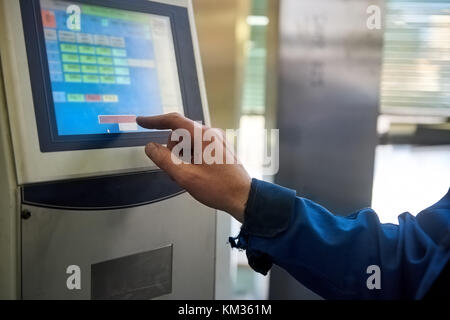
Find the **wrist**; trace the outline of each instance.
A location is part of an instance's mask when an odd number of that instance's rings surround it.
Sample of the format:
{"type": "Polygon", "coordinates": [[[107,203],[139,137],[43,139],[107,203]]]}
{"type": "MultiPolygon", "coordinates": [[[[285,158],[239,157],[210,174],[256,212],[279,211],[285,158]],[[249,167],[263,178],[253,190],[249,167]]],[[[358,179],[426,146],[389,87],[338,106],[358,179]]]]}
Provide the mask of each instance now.
{"type": "Polygon", "coordinates": [[[234,197],[232,202],[234,203],[232,208],[229,212],[235,219],[242,223],[244,222],[246,208],[249,197],[251,186],[251,180],[249,177],[249,180],[244,183],[239,190],[237,196],[234,197]]]}
{"type": "Polygon", "coordinates": [[[235,207],[230,213],[233,217],[241,223],[245,222],[244,221],[246,204],[248,202],[244,202],[246,203],[236,205],[235,207]]]}

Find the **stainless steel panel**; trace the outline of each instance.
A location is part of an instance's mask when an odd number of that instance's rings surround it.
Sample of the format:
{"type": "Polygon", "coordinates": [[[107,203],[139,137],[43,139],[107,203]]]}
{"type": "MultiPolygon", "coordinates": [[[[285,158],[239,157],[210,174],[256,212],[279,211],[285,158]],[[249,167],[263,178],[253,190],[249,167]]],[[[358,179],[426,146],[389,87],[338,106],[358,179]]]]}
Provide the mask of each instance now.
{"type": "MultiPolygon", "coordinates": [[[[280,131],[280,171],[276,178],[277,183],[297,190],[298,195],[316,201],[338,214],[345,214],[370,205],[371,200],[374,151],[376,143],[376,122],[379,100],[379,90],[382,50],[382,30],[369,30],[366,23],[369,16],[366,10],[371,5],[378,5],[383,13],[383,0],[322,0],[318,1],[296,0],[282,0],[280,14],[280,59],[278,117],[278,127],[280,131]]],[[[282,298],[318,298],[298,285],[289,285],[296,281],[274,268],[271,278],[271,298],[279,298],[283,291],[282,298]]]]}
{"type": "Polygon", "coordinates": [[[145,252],[135,254],[94,264],[91,267],[91,298],[95,300],[146,300],[171,293],[172,285],[172,250],[173,246],[171,245],[165,247],[145,252]]]}
{"type": "Polygon", "coordinates": [[[173,244],[172,293],[165,295],[163,299],[212,299],[214,291],[214,267],[215,221],[214,210],[201,205],[186,193],[170,199],[145,206],[120,210],[104,211],[66,211],[28,206],[22,207],[31,212],[31,218],[22,221],[22,286],[24,299],[91,299],[91,265],[105,261],[151,250],[173,244]],[[70,275],[65,272],[69,265],[78,265],[81,270],[81,290],[69,290],[65,284],[70,275]]]}

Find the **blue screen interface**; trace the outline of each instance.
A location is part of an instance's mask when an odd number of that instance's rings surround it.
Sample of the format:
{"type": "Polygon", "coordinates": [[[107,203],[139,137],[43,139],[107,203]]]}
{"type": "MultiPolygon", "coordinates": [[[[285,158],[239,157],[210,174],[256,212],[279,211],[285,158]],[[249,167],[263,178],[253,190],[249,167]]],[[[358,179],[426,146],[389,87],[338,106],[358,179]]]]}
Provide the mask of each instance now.
{"type": "Polygon", "coordinates": [[[169,18],[137,12],[56,0],[40,0],[41,12],[53,99],[57,130],[58,135],[73,135],[123,133],[147,131],[136,124],[136,116],[161,114],[167,112],[167,103],[175,105],[173,97],[180,97],[179,84],[173,84],[179,79],[173,74],[177,72],[169,18]],[[168,69],[172,73],[171,77],[164,76],[168,69]],[[168,80],[172,85],[167,85],[168,80]]]}

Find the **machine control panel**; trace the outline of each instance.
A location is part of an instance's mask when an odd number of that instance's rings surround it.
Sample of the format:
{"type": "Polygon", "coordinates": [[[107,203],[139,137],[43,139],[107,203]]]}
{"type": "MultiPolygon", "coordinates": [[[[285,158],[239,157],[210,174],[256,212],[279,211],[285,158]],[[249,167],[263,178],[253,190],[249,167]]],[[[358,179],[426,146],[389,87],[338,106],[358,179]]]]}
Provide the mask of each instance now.
{"type": "Polygon", "coordinates": [[[1,37],[6,45],[1,48],[3,60],[10,62],[3,66],[10,126],[19,185],[43,182],[152,170],[157,168],[145,155],[142,147],[151,141],[166,144],[169,130],[148,130],[137,126],[136,117],[178,112],[196,121],[208,122],[208,111],[191,3],[183,0],[132,0],[128,1],[116,0],[22,0],[9,2],[3,7],[8,17],[1,23],[5,31],[1,37]]]}
{"type": "Polygon", "coordinates": [[[135,124],[136,116],[178,112],[183,113],[182,101],[170,21],[169,17],[71,2],[70,6],[60,1],[40,0],[47,58],[53,101],[53,111],[56,122],[56,132],[57,136],[128,133],[146,131],[135,124]]]}

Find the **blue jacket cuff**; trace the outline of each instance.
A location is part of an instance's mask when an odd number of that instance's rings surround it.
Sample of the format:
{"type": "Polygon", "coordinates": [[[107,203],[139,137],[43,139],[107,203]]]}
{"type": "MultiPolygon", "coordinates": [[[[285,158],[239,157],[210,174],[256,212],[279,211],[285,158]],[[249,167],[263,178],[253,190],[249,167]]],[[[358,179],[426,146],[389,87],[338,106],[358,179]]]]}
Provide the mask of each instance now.
{"type": "Polygon", "coordinates": [[[263,252],[256,250],[251,247],[252,236],[267,238],[272,238],[283,232],[289,227],[295,204],[296,192],[292,190],[273,184],[255,179],[253,178],[245,212],[244,222],[239,235],[234,238],[230,236],[229,240],[231,247],[246,250],[249,265],[257,272],[266,275],[272,266],[272,260],[270,256],[263,252]]]}
{"type": "Polygon", "coordinates": [[[245,211],[244,222],[241,231],[249,235],[263,237],[273,237],[286,230],[289,225],[295,204],[296,192],[292,190],[270,183],[256,179],[252,179],[251,187],[245,211]]]}

